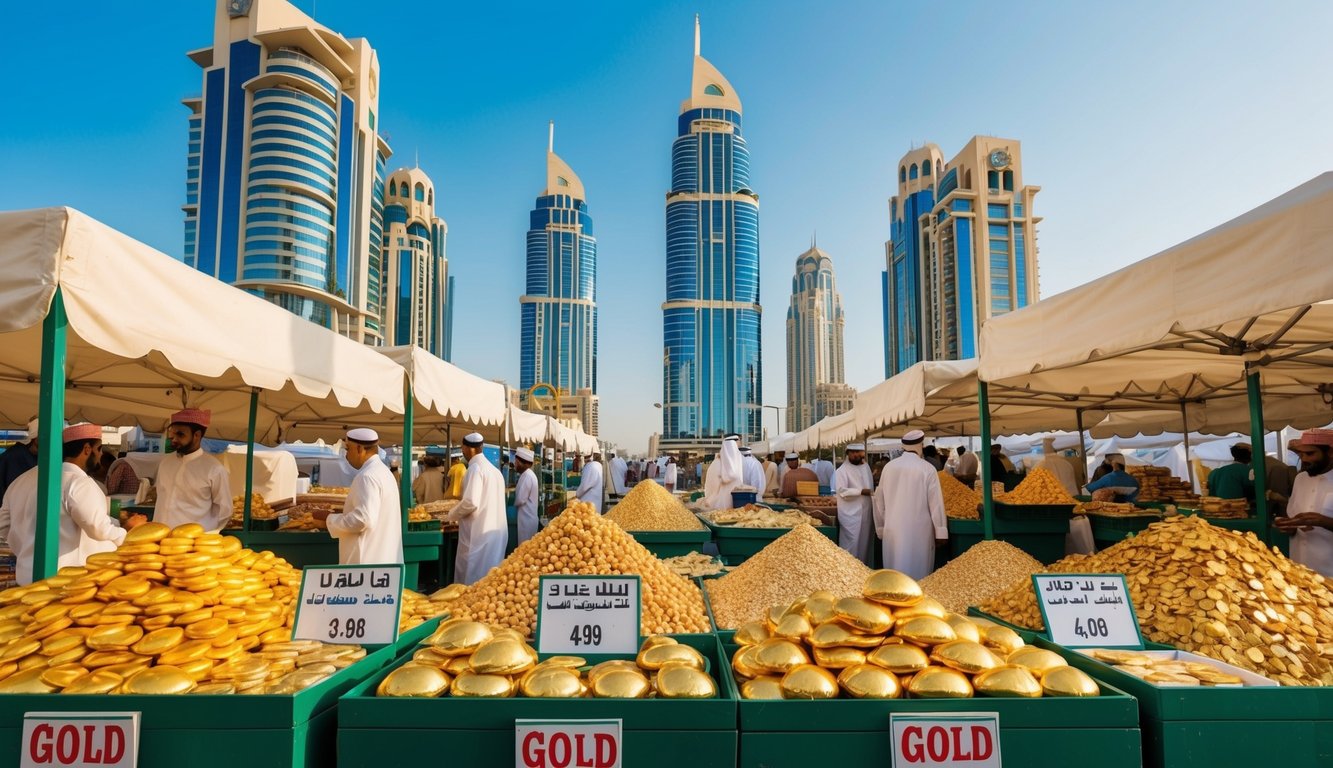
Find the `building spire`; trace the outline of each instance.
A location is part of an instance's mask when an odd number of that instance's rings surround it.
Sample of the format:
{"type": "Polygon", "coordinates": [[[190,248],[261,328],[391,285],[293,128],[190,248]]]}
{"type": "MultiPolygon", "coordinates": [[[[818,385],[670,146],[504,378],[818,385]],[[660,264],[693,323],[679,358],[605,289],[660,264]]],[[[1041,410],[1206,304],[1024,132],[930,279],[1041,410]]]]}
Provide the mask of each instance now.
{"type": "Polygon", "coordinates": [[[419,160],[419,148],[414,148],[414,168],[420,169],[419,160]]]}
{"type": "Polygon", "coordinates": [[[548,121],[548,151],[553,153],[554,131],[554,123],[553,120],[548,121]]]}
{"type": "Polygon", "coordinates": [[[694,36],[694,56],[699,57],[701,54],[700,20],[699,14],[695,13],[694,36]]]}

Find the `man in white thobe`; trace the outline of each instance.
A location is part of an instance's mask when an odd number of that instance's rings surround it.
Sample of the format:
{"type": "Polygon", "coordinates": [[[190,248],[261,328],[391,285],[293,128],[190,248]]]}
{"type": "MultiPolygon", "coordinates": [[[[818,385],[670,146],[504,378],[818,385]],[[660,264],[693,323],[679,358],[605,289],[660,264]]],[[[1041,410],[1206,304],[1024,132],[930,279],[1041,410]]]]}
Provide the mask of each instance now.
{"type": "Polygon", "coordinates": [[[618,495],[624,495],[626,492],[626,477],[628,469],[628,464],[624,459],[619,457],[614,453],[610,453],[610,458],[608,463],[611,482],[611,493],[618,495]]]}
{"type": "Polygon", "coordinates": [[[766,497],[772,497],[776,496],[780,488],[779,482],[778,465],[769,457],[765,457],[762,462],[765,479],[765,484],[760,495],[766,497]]]}
{"type": "Polygon", "coordinates": [[[742,456],[742,473],[743,485],[753,488],[758,495],[762,496],[766,486],[766,480],[762,463],[754,456],[752,450],[747,446],[740,449],[742,456]]]}
{"type": "Polygon", "coordinates": [[[836,471],[833,464],[830,460],[818,456],[810,462],[810,467],[816,474],[821,487],[832,488],[836,471]]]}
{"type": "Polygon", "coordinates": [[[515,463],[520,474],[515,484],[514,501],[516,512],[518,544],[522,543],[533,537],[539,530],[538,505],[539,484],[533,469],[535,458],[533,451],[526,448],[520,448],[515,451],[515,463]]]}
{"type": "Polygon", "coordinates": [[[232,499],[229,476],[221,462],[201,449],[201,442],[211,421],[211,411],[196,409],[186,409],[173,414],[166,434],[173,451],[162,459],[157,469],[154,520],[173,528],[188,523],[197,523],[209,532],[217,532],[229,521],[232,513],[232,499]]]}
{"type": "Polygon", "coordinates": [[[836,471],[834,481],[834,490],[837,497],[837,514],[839,526],[839,546],[867,565],[872,565],[874,518],[872,510],[872,498],[875,491],[873,475],[870,468],[865,462],[865,445],[860,443],[847,445],[845,460],[836,471]]]}
{"type": "Polygon", "coordinates": [[[704,494],[703,503],[706,508],[712,510],[730,509],[734,506],[731,494],[739,486],[744,484],[744,473],[742,457],[739,448],[739,434],[724,436],[720,450],[714,461],[709,464],[704,480],[704,494]]]}
{"type": "Polygon", "coordinates": [[[1300,458],[1300,472],[1295,479],[1285,515],[1274,518],[1275,527],[1291,535],[1290,551],[1292,559],[1329,578],[1333,578],[1333,470],[1333,430],[1313,429],[1303,433],[1299,443],[1293,447],[1300,458]]]}
{"type": "Polygon", "coordinates": [[[582,466],[580,484],[576,492],[576,499],[592,504],[599,514],[603,512],[604,489],[604,476],[600,453],[594,453],[588,461],[582,466]]]}
{"type": "Polygon", "coordinates": [[[459,503],[446,517],[446,521],[457,521],[459,525],[459,541],[454,577],[456,583],[471,585],[483,577],[503,560],[508,542],[508,532],[505,502],[505,484],[500,472],[483,453],[483,436],[474,432],[464,437],[462,449],[467,468],[463,483],[463,494],[459,503]]]}
{"type": "Polygon", "coordinates": [[[904,453],[884,466],[876,494],[875,529],[882,541],[883,567],[900,571],[915,579],[921,579],[933,572],[935,545],[948,539],[948,530],[939,478],[935,467],[921,457],[924,434],[921,430],[912,430],[902,437],[904,453]]]}
{"type": "MultiPolygon", "coordinates": [[[[77,424],[64,429],[62,436],[61,492],[59,498],[59,519],[56,569],[68,566],[82,566],[90,554],[114,550],[124,541],[126,530],[119,527],[108,514],[108,499],[87,472],[90,463],[100,457],[102,427],[91,424],[77,424]]],[[[15,579],[21,585],[28,585],[34,580],[33,565],[36,530],[38,523],[37,504],[39,469],[34,467],[20,475],[8,487],[0,504],[0,539],[8,543],[15,556],[15,579]]],[[[148,521],[144,515],[132,515],[126,523],[131,529],[148,521]]]]}
{"type": "Polygon", "coordinates": [[[404,563],[402,540],[402,511],[398,484],[392,473],[379,456],[379,436],[373,429],[355,428],[347,432],[345,438],[345,459],[356,471],[341,513],[315,512],[313,517],[325,520],[329,534],[338,541],[340,565],[404,563]]]}
{"type": "MultiPolygon", "coordinates": [[[[1074,467],[1063,457],[1058,454],[1054,447],[1055,438],[1049,436],[1043,439],[1043,456],[1033,469],[1043,469],[1051,473],[1071,496],[1079,494],[1078,483],[1074,467]]],[[[1065,547],[1066,554],[1093,554],[1096,548],[1089,520],[1086,515],[1077,515],[1071,520],[1065,547]]]]}
{"type": "Polygon", "coordinates": [[[664,487],[670,492],[674,492],[676,488],[678,480],[678,467],[674,457],[668,457],[666,466],[664,470],[664,487]]]}

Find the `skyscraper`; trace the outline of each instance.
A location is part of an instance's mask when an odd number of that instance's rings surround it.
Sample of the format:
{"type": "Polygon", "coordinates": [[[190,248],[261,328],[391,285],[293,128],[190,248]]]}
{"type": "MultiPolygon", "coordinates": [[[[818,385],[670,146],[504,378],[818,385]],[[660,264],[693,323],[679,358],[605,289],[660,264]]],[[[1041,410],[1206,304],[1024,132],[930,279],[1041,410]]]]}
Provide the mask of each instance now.
{"type": "Polygon", "coordinates": [[[663,448],[716,447],[717,437],[734,430],[750,441],[761,434],[761,360],[759,282],[758,195],[749,186],[750,157],[741,129],[742,103],[733,88],[717,69],[700,55],[699,26],[696,18],[691,96],[681,104],[677,137],[672,144],[672,186],[666,197],[666,298],[664,312],[663,448]]]}
{"type": "Polygon", "coordinates": [[[823,418],[844,411],[842,400],[833,400],[838,388],[826,386],[820,392],[820,385],[844,384],[844,319],[840,296],[837,292],[832,262],[827,254],[813,246],[797,258],[786,324],[787,342],[787,407],[786,430],[801,431],[823,418]]]}
{"type": "Polygon", "coordinates": [[[381,253],[385,162],[391,151],[377,127],[379,66],[375,52],[365,39],[347,39],[315,22],[284,0],[217,0],[213,45],[188,54],[203,70],[203,94],[183,102],[190,109],[184,261],[200,270],[267,299],[299,315],[365,343],[383,344],[381,253]]]}
{"type": "Polygon", "coordinates": [[[384,331],[386,343],[390,345],[416,345],[447,361],[449,353],[451,309],[448,302],[449,279],[445,245],[447,226],[444,220],[435,215],[434,185],[420,168],[403,168],[390,175],[384,201],[383,284],[384,331]]]}
{"type": "Polygon", "coordinates": [[[898,193],[890,201],[892,239],[886,243],[886,269],[883,282],[886,377],[923,360],[949,360],[975,357],[979,325],[987,319],[1026,306],[1038,299],[1036,225],[1041,219],[1032,215],[1032,200],[1041,187],[1022,185],[1021,142],[1011,139],[976,136],[946,165],[937,146],[930,144],[905,154],[898,170],[898,193]]]}
{"type": "Polygon", "coordinates": [[[596,294],[597,248],[583,184],[567,163],[553,152],[553,125],[546,155],[546,184],[532,211],[527,236],[526,291],[520,299],[521,321],[520,382],[525,405],[529,389],[539,384],[549,385],[560,395],[595,394],[597,385],[597,317],[596,294]]]}

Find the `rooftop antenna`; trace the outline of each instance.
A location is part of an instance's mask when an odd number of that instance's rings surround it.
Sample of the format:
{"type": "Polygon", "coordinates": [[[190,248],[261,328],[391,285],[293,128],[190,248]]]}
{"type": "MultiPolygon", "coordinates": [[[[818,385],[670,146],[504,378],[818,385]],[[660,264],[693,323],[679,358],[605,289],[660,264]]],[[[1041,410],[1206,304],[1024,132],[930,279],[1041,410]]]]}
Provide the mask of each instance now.
{"type": "Polygon", "coordinates": [[[419,148],[414,148],[414,168],[420,169],[419,162],[419,148]]]}
{"type": "Polygon", "coordinates": [[[697,57],[701,55],[700,24],[699,15],[697,12],[695,16],[694,35],[694,55],[697,57]]]}
{"type": "Polygon", "coordinates": [[[554,131],[554,123],[553,120],[548,121],[548,153],[553,153],[554,131]]]}

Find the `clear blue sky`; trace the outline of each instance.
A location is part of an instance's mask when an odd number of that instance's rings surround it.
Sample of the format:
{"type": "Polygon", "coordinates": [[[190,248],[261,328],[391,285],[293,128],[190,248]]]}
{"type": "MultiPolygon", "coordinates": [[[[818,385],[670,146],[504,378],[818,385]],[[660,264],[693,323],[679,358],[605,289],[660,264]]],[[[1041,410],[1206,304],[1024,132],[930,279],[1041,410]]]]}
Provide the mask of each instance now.
{"type": "MultiPolygon", "coordinates": [[[[846,312],[847,382],[862,389],[882,380],[880,277],[897,161],[910,147],[934,140],[948,158],[978,132],[1022,140],[1027,183],[1042,186],[1037,202],[1042,295],[1064,290],[1180,242],[1333,167],[1332,4],[1327,2],[902,3],[884,2],[804,3],[770,0],[510,4],[317,0],[315,18],[348,37],[367,37],[381,62],[381,123],[396,153],[390,167],[413,164],[414,153],[437,184],[438,212],[449,222],[448,257],[458,284],[454,361],[478,375],[518,382],[518,309],[528,212],[543,184],[547,120],[556,120],[556,150],[585,181],[599,244],[601,434],[632,451],[642,451],[659,422],[664,205],[676,115],[689,87],[693,13],[703,15],[703,53],[727,76],[744,102],[744,129],[753,155],[753,188],[760,194],[765,403],[785,405],[785,314],[794,262],[817,230],[819,246],[832,256],[846,312]]],[[[178,101],[200,91],[201,73],[184,52],[211,43],[213,0],[157,0],[133,3],[18,4],[9,9],[0,61],[8,74],[5,119],[0,121],[0,210],[70,204],[176,257],[181,251],[187,111],[178,101]]]]}

